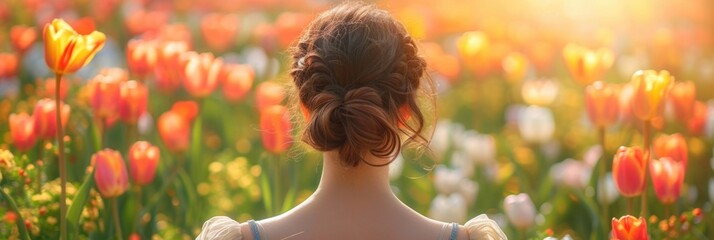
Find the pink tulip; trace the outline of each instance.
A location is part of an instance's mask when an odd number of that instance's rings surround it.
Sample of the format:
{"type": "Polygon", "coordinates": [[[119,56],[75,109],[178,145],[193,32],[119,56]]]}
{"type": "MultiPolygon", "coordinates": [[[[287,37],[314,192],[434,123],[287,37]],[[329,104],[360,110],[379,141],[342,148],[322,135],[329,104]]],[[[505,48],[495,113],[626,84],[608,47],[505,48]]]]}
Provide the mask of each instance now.
{"type": "Polygon", "coordinates": [[[114,150],[109,149],[105,149],[95,153],[92,157],[92,161],[95,166],[95,172],[94,176],[97,187],[103,197],[110,198],[116,197],[122,195],[128,188],[128,177],[126,167],[123,159],[120,153],[114,150]]]}

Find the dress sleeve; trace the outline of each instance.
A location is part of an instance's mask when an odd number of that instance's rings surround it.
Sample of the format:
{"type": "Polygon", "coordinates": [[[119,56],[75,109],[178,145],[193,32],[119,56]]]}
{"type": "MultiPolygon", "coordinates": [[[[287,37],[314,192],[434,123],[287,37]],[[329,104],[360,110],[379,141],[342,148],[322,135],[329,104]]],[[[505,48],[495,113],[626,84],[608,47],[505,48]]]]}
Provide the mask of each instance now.
{"type": "Polygon", "coordinates": [[[488,218],[485,214],[482,214],[468,221],[465,225],[470,240],[504,240],[508,239],[496,222],[488,218]]]}
{"type": "Polygon", "coordinates": [[[196,237],[196,240],[243,240],[242,231],[241,233],[240,223],[228,217],[224,216],[217,216],[208,220],[203,224],[201,233],[196,237]]]}

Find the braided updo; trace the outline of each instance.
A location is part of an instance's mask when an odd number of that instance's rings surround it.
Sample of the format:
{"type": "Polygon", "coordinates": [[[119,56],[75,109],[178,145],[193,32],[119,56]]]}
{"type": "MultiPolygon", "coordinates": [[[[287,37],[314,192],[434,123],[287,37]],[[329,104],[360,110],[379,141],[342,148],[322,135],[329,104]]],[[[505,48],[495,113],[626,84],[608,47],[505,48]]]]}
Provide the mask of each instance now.
{"type": "Polygon", "coordinates": [[[417,46],[404,27],[385,11],[364,3],[347,2],[319,15],[302,34],[292,52],[293,65],[290,73],[294,81],[298,97],[308,117],[302,140],[319,151],[338,150],[342,163],[346,166],[356,166],[361,162],[380,167],[389,163],[371,163],[366,160],[369,155],[393,159],[400,150],[403,142],[427,143],[427,139],[420,135],[424,126],[424,117],[417,104],[417,95],[426,65],[424,59],[417,55],[417,46]]]}

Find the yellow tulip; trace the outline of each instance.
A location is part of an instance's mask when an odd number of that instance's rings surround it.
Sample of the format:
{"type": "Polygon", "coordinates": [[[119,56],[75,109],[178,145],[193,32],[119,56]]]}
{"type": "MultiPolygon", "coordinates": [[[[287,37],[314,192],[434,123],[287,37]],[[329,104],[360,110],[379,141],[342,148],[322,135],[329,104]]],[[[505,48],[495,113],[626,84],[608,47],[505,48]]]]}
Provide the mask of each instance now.
{"type": "Polygon", "coordinates": [[[94,31],[87,35],[78,34],[68,23],[61,19],[54,19],[52,22],[45,25],[43,33],[43,37],[45,46],[45,59],[48,66],[55,74],[62,74],[75,72],[88,63],[103,46],[106,38],[102,32],[94,31]]]}
{"type": "Polygon", "coordinates": [[[634,90],[632,102],[632,110],[635,116],[642,120],[651,120],[662,115],[665,97],[674,80],[674,78],[665,69],[659,72],[652,70],[640,70],[635,72],[632,78],[632,83],[634,90]]]}
{"type": "Polygon", "coordinates": [[[597,50],[593,50],[580,46],[572,44],[569,44],[563,48],[563,57],[567,66],[575,80],[585,87],[600,79],[612,65],[614,61],[614,55],[612,51],[606,48],[601,48],[597,50]]]}

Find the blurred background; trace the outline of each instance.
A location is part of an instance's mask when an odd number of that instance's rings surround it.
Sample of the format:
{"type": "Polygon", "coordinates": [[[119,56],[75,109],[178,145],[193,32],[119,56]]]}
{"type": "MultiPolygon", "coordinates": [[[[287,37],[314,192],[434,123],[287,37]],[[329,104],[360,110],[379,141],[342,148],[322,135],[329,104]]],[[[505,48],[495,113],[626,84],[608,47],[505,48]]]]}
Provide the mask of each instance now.
{"type": "MultiPolygon", "coordinates": [[[[484,212],[497,221],[511,239],[604,239],[612,237],[613,219],[628,215],[644,218],[647,234],[654,239],[707,239],[714,234],[712,203],[714,195],[714,2],[703,0],[680,1],[668,0],[521,0],[488,1],[474,0],[410,1],[388,0],[373,2],[395,15],[419,42],[420,52],[426,59],[437,91],[436,104],[424,104],[430,111],[430,152],[407,149],[389,167],[394,193],[416,211],[436,219],[462,223],[484,212]],[[645,146],[645,131],[652,138],[653,160],[668,157],[675,159],[678,167],[665,166],[666,175],[645,167],[614,168],[617,160],[629,158],[618,153],[619,146],[645,146]],[[650,72],[640,73],[648,79],[672,79],[660,95],[637,83],[637,70],[666,70],[672,78],[650,72]],[[644,199],[620,196],[631,180],[622,177],[646,173],[644,199]],[[662,112],[644,122],[632,108],[642,109],[641,95],[662,105],[662,112]]],[[[0,4],[0,184],[0,239],[21,239],[23,225],[31,239],[56,239],[59,234],[58,146],[50,130],[56,128],[54,102],[56,89],[54,74],[45,64],[44,25],[61,17],[81,35],[97,30],[106,34],[106,42],[91,62],[74,74],[64,75],[58,91],[68,110],[62,110],[68,173],[69,224],[77,239],[107,239],[119,233],[130,239],[191,239],[199,233],[203,222],[214,215],[226,215],[241,222],[278,215],[307,198],[318,185],[322,155],[299,142],[302,118],[291,100],[288,49],[313,17],[340,1],[298,0],[2,0],[0,4]],[[111,171],[129,184],[118,184],[93,168],[113,159],[126,166],[111,171]],[[108,204],[111,200],[118,204],[118,225],[108,204]],[[116,187],[113,195],[100,187],[116,187]]]]}

